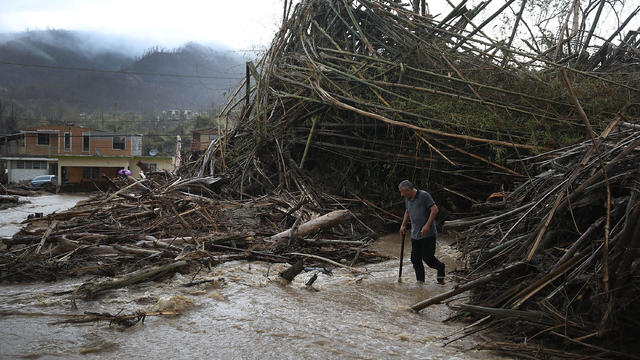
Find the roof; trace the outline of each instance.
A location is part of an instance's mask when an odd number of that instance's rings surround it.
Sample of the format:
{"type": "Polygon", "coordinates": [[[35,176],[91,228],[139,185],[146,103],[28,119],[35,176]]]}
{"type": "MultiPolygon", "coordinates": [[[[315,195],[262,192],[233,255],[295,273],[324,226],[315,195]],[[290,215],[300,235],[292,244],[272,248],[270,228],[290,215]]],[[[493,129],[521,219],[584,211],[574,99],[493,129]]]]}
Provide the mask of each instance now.
{"type": "Polygon", "coordinates": [[[21,131],[45,131],[49,130],[53,131],[58,130],[81,129],[87,130],[89,131],[93,131],[94,129],[84,127],[80,126],[70,125],[56,124],[52,124],[54,125],[48,125],[34,126],[23,128],[22,127],[21,131]]]}
{"type": "Polygon", "coordinates": [[[143,136],[143,134],[127,134],[112,132],[108,132],[99,130],[95,130],[88,133],[89,136],[137,136],[143,136]]]}
{"type": "MultiPolygon", "coordinates": [[[[90,136],[142,136],[142,134],[124,134],[115,132],[111,132],[84,127],[80,126],[60,125],[43,125],[41,126],[37,126],[27,127],[20,130],[21,134],[25,132],[44,132],[65,131],[67,132],[71,130],[82,130],[86,134],[90,136]]],[[[17,134],[10,134],[13,135],[19,135],[17,134]]]]}
{"type": "Polygon", "coordinates": [[[59,159],[55,158],[44,157],[41,155],[34,155],[20,154],[22,155],[12,156],[8,156],[0,157],[1,160],[31,160],[50,161],[56,161],[59,159]]]}

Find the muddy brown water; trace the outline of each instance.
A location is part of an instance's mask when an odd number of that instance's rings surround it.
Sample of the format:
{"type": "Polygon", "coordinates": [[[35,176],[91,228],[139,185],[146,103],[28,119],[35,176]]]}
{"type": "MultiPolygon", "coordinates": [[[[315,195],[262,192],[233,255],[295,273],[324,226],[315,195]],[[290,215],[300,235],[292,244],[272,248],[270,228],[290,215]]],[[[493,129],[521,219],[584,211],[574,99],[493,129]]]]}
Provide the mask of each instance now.
{"type": "MultiPolygon", "coordinates": [[[[354,275],[343,269],[334,269],[331,275],[320,273],[311,291],[303,285],[315,272],[302,273],[290,284],[282,284],[276,275],[288,265],[239,261],[226,263],[198,273],[195,280],[219,279],[215,282],[187,288],[180,285],[192,281],[193,275],[176,274],[162,282],[144,283],[108,292],[92,301],[77,301],[78,309],[72,310],[69,295],[54,295],[54,293],[73,289],[87,279],[73,279],[52,283],[35,283],[15,285],[0,285],[0,358],[77,359],[111,359],[115,358],[176,359],[208,358],[223,359],[296,359],[329,358],[362,359],[493,359],[499,357],[490,352],[474,350],[474,338],[470,337],[443,347],[444,337],[461,329],[463,324],[441,322],[452,314],[447,305],[435,305],[418,314],[408,311],[411,304],[453,287],[451,280],[445,285],[435,284],[435,270],[427,269],[428,281],[423,285],[416,284],[409,259],[410,243],[405,249],[403,283],[397,283],[398,259],[365,266],[367,275],[354,275]],[[110,327],[108,322],[52,325],[60,319],[59,314],[81,314],[86,311],[116,313],[154,310],[180,310],[183,314],[174,316],[148,316],[144,322],[127,329],[110,327]]],[[[399,257],[399,237],[394,234],[379,239],[373,247],[383,253],[399,257]]],[[[437,256],[447,264],[448,271],[460,265],[456,262],[457,251],[439,239],[437,256]]]]}
{"type": "Polygon", "coordinates": [[[54,194],[30,197],[20,197],[20,201],[27,201],[27,202],[11,208],[0,210],[0,237],[10,237],[17,232],[24,226],[20,223],[26,219],[28,215],[35,213],[43,213],[43,215],[47,215],[51,213],[68,209],[74,206],[81,200],[86,200],[89,196],[82,194],[54,194]]]}

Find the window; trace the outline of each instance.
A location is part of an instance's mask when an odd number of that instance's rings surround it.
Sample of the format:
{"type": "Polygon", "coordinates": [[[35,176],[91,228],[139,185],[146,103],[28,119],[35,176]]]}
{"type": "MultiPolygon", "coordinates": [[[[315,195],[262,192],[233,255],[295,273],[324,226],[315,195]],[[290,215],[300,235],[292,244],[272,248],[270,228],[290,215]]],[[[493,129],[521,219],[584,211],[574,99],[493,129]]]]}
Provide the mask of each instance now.
{"type": "Polygon", "coordinates": [[[45,170],[48,168],[47,165],[47,161],[31,160],[16,160],[15,163],[14,168],[19,169],[38,169],[45,170]]]}
{"type": "Polygon", "coordinates": [[[86,179],[98,179],[99,177],[99,167],[83,167],[83,178],[86,179]]]}
{"type": "Polygon", "coordinates": [[[125,150],[125,137],[123,136],[113,136],[113,149],[125,150]]]}
{"type": "Polygon", "coordinates": [[[38,133],[37,136],[37,144],[40,145],[49,145],[50,143],[50,135],[45,133],[38,133]]]}
{"type": "Polygon", "coordinates": [[[64,151],[68,152],[71,151],[71,133],[67,132],[65,132],[64,135],[64,151]]]}
{"type": "Polygon", "coordinates": [[[83,134],[83,152],[88,152],[90,149],[90,139],[89,135],[83,134]]]}

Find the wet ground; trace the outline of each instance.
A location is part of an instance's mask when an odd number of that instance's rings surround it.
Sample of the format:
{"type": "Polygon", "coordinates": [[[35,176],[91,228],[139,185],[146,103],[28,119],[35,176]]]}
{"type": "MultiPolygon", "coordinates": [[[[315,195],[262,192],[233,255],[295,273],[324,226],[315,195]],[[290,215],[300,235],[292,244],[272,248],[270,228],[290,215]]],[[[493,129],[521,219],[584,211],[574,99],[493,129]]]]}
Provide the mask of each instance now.
{"type": "Polygon", "coordinates": [[[73,194],[56,194],[54,195],[45,195],[30,197],[20,197],[20,201],[27,201],[29,202],[11,208],[0,210],[0,237],[10,237],[22,228],[21,222],[26,219],[29,214],[38,213],[42,213],[46,215],[56,211],[61,211],[73,207],[77,202],[89,198],[85,195],[73,194]]]}
{"type": "MultiPolygon", "coordinates": [[[[473,338],[467,338],[444,347],[444,337],[459,330],[462,324],[441,322],[452,314],[446,305],[435,305],[418,314],[409,311],[408,307],[415,302],[451,288],[454,284],[438,285],[435,281],[435,271],[430,269],[426,285],[416,285],[408,258],[411,246],[407,243],[403,283],[397,283],[398,260],[365,266],[369,274],[356,276],[343,269],[334,270],[332,275],[320,274],[312,289],[305,288],[304,284],[315,272],[302,273],[290,284],[282,284],[277,275],[287,265],[256,262],[232,262],[199,272],[195,280],[216,278],[220,281],[185,289],[181,284],[192,281],[193,275],[177,274],[159,283],[146,283],[106,293],[94,301],[78,301],[78,310],[72,310],[68,295],[55,296],[55,292],[73,289],[84,280],[77,279],[54,283],[40,283],[0,286],[0,358],[81,358],[102,359],[123,358],[224,358],[301,359],[312,358],[379,359],[384,358],[413,359],[497,359],[492,353],[473,350],[473,338]],[[124,330],[109,326],[108,322],[81,324],[52,325],[52,321],[61,320],[55,314],[83,313],[87,311],[116,313],[120,311],[130,313],[139,310],[181,310],[183,314],[175,316],[150,316],[143,322],[124,330]]],[[[375,247],[388,254],[399,254],[399,240],[397,236],[388,236],[380,240],[375,247]]],[[[456,268],[455,251],[450,246],[439,244],[437,253],[450,269],[456,268]]]]}

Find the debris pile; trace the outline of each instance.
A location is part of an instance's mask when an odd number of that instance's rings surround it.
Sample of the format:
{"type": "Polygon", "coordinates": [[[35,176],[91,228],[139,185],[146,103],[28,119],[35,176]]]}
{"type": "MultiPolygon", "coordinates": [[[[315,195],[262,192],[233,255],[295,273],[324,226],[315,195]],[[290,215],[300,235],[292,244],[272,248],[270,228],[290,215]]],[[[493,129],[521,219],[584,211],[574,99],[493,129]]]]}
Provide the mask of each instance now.
{"type": "Polygon", "coordinates": [[[482,348],[490,348],[514,355],[525,353],[533,349],[539,354],[572,358],[637,358],[638,350],[635,336],[640,330],[638,301],[640,285],[638,254],[640,243],[640,132],[616,121],[595,140],[596,146],[590,140],[550,152],[522,159],[537,174],[509,194],[504,202],[487,204],[486,209],[478,209],[478,215],[446,222],[445,229],[461,231],[459,241],[468,262],[467,281],[452,292],[415,304],[412,309],[419,310],[470,289],[474,289],[473,304],[458,305],[462,312],[475,314],[477,322],[467,330],[471,333],[489,328],[503,330],[514,344],[483,344],[482,348]]]}
{"type": "Polygon", "coordinates": [[[226,191],[223,177],[197,177],[184,179],[163,173],[153,173],[142,179],[118,179],[112,184],[116,190],[110,193],[101,193],[70,210],[24,221],[29,224],[13,237],[1,239],[4,249],[0,261],[0,281],[19,281],[37,279],[53,280],[64,277],[91,274],[113,276],[127,273],[135,282],[154,277],[169,270],[175,271],[189,264],[211,265],[221,262],[239,259],[255,259],[277,262],[294,262],[297,258],[306,257],[308,262],[326,263],[332,261],[340,266],[349,267],[357,263],[377,261],[385,258],[363,248],[375,238],[375,232],[360,221],[357,212],[336,209],[355,208],[356,202],[310,192],[290,192],[231,201],[231,196],[222,196],[226,191]],[[350,260],[346,265],[339,262],[344,259],[350,260]]]}
{"type": "Polygon", "coordinates": [[[392,202],[393,191],[388,185],[408,177],[428,182],[432,191],[456,199],[450,206],[454,211],[464,211],[469,202],[484,199],[487,195],[526,180],[526,169],[521,162],[509,160],[568,145],[584,138],[584,126],[559,79],[560,71],[566,68],[580,98],[585,101],[594,128],[599,132],[639,92],[640,76],[630,69],[637,69],[638,51],[631,45],[638,41],[637,32],[629,32],[628,40],[617,45],[611,40],[595,55],[575,56],[580,48],[592,50],[574,37],[544,46],[538,37],[505,41],[490,38],[484,31],[494,18],[507,14],[510,1],[496,13],[490,13],[484,1],[469,10],[463,2],[437,20],[429,14],[419,14],[395,1],[306,0],[285,8],[285,18],[264,58],[256,64],[247,63],[247,79],[222,112],[223,117],[239,121],[235,132],[208,152],[213,166],[219,171],[231,174],[236,187],[262,193],[277,188],[291,188],[290,174],[299,168],[309,172],[317,185],[332,193],[392,202]],[[526,42],[532,49],[520,49],[526,42]]]}

